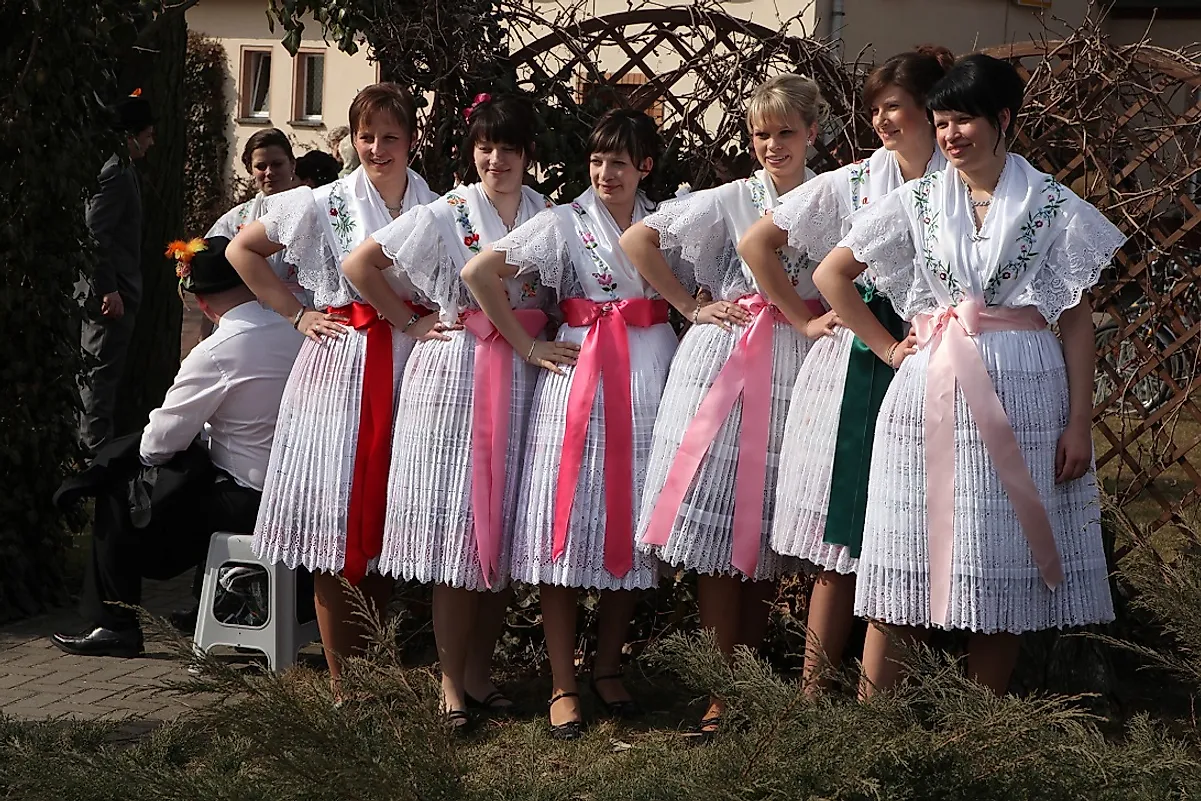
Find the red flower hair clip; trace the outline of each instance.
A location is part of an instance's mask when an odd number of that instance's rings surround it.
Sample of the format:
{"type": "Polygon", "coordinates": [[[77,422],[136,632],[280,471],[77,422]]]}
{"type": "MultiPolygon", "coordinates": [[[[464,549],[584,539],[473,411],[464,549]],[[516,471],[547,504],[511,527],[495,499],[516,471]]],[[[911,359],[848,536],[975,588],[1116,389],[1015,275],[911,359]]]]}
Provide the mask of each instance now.
{"type": "Polygon", "coordinates": [[[464,119],[469,122],[472,115],[476,108],[482,103],[492,101],[492,96],[488,93],[478,93],[475,97],[471,105],[463,111],[464,119]]]}

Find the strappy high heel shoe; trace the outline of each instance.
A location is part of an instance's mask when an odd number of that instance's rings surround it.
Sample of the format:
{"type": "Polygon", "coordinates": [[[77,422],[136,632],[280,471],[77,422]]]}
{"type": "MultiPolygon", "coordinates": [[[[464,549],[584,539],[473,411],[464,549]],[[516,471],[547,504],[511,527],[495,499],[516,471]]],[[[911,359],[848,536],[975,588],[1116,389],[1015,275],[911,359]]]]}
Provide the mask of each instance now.
{"type": "MultiPolygon", "coordinates": [[[[560,741],[567,741],[578,740],[583,736],[584,724],[582,720],[574,720],[559,724],[550,724],[549,731],[551,738],[560,741]]],[[[550,699],[548,703],[548,717],[550,707],[561,700],[569,698],[579,698],[579,694],[575,692],[561,692],[550,699]]]]}

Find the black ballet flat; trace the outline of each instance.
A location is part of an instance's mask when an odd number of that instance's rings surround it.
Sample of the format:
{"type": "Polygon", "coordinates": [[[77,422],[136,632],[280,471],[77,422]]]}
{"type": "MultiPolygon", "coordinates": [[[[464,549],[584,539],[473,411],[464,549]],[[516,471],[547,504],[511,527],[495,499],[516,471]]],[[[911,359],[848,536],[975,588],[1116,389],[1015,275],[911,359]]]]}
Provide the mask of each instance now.
{"type": "Polygon", "coordinates": [[[514,711],[514,703],[499,689],[491,692],[482,699],[476,699],[470,693],[465,693],[466,705],[469,709],[477,709],[492,717],[503,718],[513,717],[514,711]]]}
{"type": "MultiPolygon", "coordinates": [[[[550,724],[549,729],[550,738],[559,741],[572,741],[580,739],[584,732],[584,724],[582,720],[574,720],[559,724],[550,724]]],[[[556,695],[548,702],[548,715],[549,708],[559,701],[568,698],[579,698],[579,694],[575,692],[564,692],[556,695]]]]}
{"type": "Polygon", "coordinates": [[[715,739],[721,730],[722,722],[722,715],[715,715],[708,717],[702,718],[697,725],[692,733],[698,740],[702,744],[708,743],[715,739]]]}
{"type": "Polygon", "coordinates": [[[472,721],[468,713],[464,710],[449,710],[444,713],[444,721],[453,736],[463,736],[469,733],[471,727],[472,721]]]}
{"type": "Polygon", "coordinates": [[[608,702],[600,693],[597,686],[598,682],[610,680],[620,681],[623,677],[621,673],[602,676],[592,676],[590,680],[590,687],[592,692],[601,705],[607,717],[624,720],[632,720],[644,716],[645,712],[641,706],[633,699],[608,702]]]}

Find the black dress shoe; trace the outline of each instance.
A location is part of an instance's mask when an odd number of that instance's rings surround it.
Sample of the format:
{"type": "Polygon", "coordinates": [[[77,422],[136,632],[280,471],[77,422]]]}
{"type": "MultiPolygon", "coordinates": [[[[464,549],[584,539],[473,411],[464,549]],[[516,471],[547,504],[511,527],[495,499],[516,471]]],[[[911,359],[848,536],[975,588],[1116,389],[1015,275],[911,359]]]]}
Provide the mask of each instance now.
{"type": "Polygon", "coordinates": [[[66,653],[85,656],[110,656],[126,658],[137,657],[143,655],[143,638],[141,630],[137,628],[114,630],[101,627],[96,627],[92,630],[76,635],[56,633],[49,637],[55,646],[66,653]]]}
{"type": "Polygon", "coordinates": [[[194,634],[199,613],[199,606],[195,605],[190,608],[177,610],[173,611],[169,614],[168,619],[174,629],[182,634],[190,636],[194,634]]]}

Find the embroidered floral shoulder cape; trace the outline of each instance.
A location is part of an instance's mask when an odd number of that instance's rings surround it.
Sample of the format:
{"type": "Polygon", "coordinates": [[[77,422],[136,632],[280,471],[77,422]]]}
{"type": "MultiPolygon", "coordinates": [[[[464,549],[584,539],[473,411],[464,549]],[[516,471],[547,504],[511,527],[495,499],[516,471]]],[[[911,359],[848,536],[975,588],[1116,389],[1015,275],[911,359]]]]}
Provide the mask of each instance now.
{"type": "MultiPolygon", "coordinates": [[[[869,158],[817,176],[781,197],[772,214],[774,224],[789,235],[788,244],[800,254],[804,254],[816,263],[825,257],[850,230],[852,215],[898,188],[905,182],[894,153],[880,147],[869,158]]],[[[926,174],[944,169],[947,161],[940,151],[936,149],[926,169],[926,174]]]]}
{"type": "MultiPolygon", "coordinates": [[[[558,299],[585,298],[599,303],[622,299],[658,296],[642,278],[619,245],[621,230],[599,197],[590,187],[574,201],[544,211],[494,244],[492,248],[505,253],[507,263],[518,268],[518,276],[537,273],[543,285],[555,293],[558,299]]],[[[638,222],[654,210],[655,205],[639,192],[631,221],[638,222]]],[[[693,282],[691,269],[679,269],[680,261],[674,259],[677,275],[689,288],[693,282]]]]}
{"type": "Polygon", "coordinates": [[[992,306],[1036,306],[1048,322],[1055,323],[1063,311],[1076,305],[1098,278],[1126,237],[1094,207],[1046,174],[1035,170],[1023,157],[1009,154],[983,226],[976,233],[969,194],[956,169],[950,167],[910,182],[854,216],[851,231],[839,245],[850,248],[857,259],[872,268],[877,289],[885,293],[904,319],[941,307],[955,305],[970,296],[992,306]]]}
{"type": "MultiPolygon", "coordinates": [[[[463,311],[479,308],[459,274],[468,260],[488,245],[504,237],[507,232],[499,215],[479,183],[458,187],[424,206],[412,210],[372,235],[395,265],[389,274],[405,276],[417,289],[420,294],[438,307],[444,320],[452,323],[463,311]]],[[[511,279],[505,282],[512,308],[541,308],[547,304],[547,296],[535,275],[522,281],[511,279]]],[[[520,226],[554,204],[536,191],[524,186],[515,226],[520,226]]]]}
{"type": "MultiPolygon", "coordinates": [[[[269,239],[284,246],[283,259],[296,266],[300,285],[314,293],[314,303],[318,308],[343,306],[362,298],[340,271],[342,259],[370,235],[392,221],[383,200],[360,166],[349,175],[316,190],[301,187],[265,198],[262,220],[269,239]]],[[[408,180],[402,208],[416,208],[436,197],[420,175],[408,169],[408,180]]],[[[403,297],[412,297],[412,287],[405,281],[393,285],[403,297]]]]}
{"type": "MultiPolygon", "coordinates": [[[[737,242],[749,227],[778,202],[777,193],[769,175],[761,169],[748,179],[736,180],[716,188],[690,193],[662,204],[659,210],[645,218],[644,223],[659,233],[661,248],[666,251],[678,250],[680,257],[691,266],[697,284],[708,289],[717,299],[731,299],[759,291],[753,275],[742,263],[736,252],[737,242]]],[[[818,296],[811,279],[811,263],[790,247],[780,252],[783,263],[799,294],[807,298],[818,296]]],[[[806,168],[806,180],[811,180],[815,175],[806,168]]]]}
{"type": "MultiPolygon", "coordinates": [[[[207,238],[219,236],[232,240],[245,225],[262,217],[266,196],[259,192],[255,197],[236,206],[228,211],[219,218],[204,236],[207,238]]],[[[299,284],[297,268],[283,259],[283,251],[272,255],[267,260],[278,277],[286,284],[299,284]]]]}

